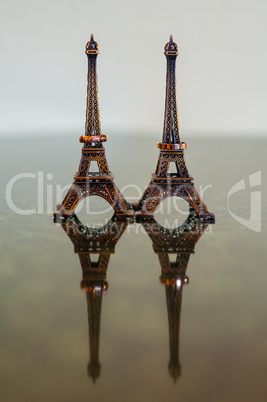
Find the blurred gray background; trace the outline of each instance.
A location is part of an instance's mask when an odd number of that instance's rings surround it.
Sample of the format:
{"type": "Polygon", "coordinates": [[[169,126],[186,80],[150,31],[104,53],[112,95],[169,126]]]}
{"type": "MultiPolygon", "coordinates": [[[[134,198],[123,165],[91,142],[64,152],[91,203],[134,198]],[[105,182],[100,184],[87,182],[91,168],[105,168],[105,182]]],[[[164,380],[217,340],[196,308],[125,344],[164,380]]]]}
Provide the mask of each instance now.
{"type": "Polygon", "coordinates": [[[267,59],[266,48],[266,31],[267,2],[263,0],[217,0],[165,1],[139,0],[134,1],[112,0],[85,1],[81,0],[23,0],[2,1],[1,14],[1,57],[0,130],[2,136],[8,136],[12,133],[34,134],[39,132],[56,133],[83,132],[85,115],[87,59],[83,50],[92,32],[99,45],[98,68],[100,113],[103,133],[107,134],[111,131],[130,135],[138,131],[161,136],[163,122],[166,64],[163,49],[171,33],[178,45],[177,78],[179,121],[182,133],[192,135],[265,135],[267,127],[266,103],[267,99],[266,70],[267,59]]]}

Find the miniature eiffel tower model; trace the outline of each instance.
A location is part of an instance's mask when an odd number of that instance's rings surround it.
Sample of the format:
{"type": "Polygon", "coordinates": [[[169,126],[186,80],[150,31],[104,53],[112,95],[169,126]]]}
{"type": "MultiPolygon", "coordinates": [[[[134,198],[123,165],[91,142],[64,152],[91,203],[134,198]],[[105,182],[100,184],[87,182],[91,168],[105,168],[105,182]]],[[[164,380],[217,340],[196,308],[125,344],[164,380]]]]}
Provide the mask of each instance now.
{"type": "Polygon", "coordinates": [[[111,254],[115,254],[115,246],[125,230],[127,226],[127,222],[118,222],[113,218],[107,224],[101,228],[95,229],[91,229],[84,226],[75,215],[73,215],[61,220],[60,224],[74,245],[74,252],[78,254],[82,270],[83,276],[81,283],[81,287],[86,293],[89,334],[89,341],[90,359],[88,365],[88,374],[92,379],[94,383],[101,373],[101,365],[99,361],[100,329],[102,298],[103,293],[108,287],[108,283],[106,280],[106,274],[111,254]]]}
{"type": "Polygon", "coordinates": [[[169,330],[169,341],[170,359],[168,367],[169,373],[175,382],[181,374],[181,366],[179,358],[179,341],[183,286],[189,283],[189,279],[186,275],[186,271],[189,263],[190,255],[194,253],[194,249],[196,244],[206,229],[209,224],[203,223],[193,215],[189,215],[188,219],[179,228],[171,230],[163,228],[154,220],[142,223],[145,229],[152,241],[154,251],[158,256],[161,267],[161,271],[160,282],[165,285],[166,298],[169,330]],[[172,254],[176,255],[175,261],[171,263],[170,258],[172,254]]]}
{"type": "Polygon", "coordinates": [[[178,48],[171,35],[169,42],[165,46],[165,55],[167,59],[167,71],[166,90],[165,111],[163,135],[162,141],[156,145],[160,149],[160,153],[155,173],[152,175],[152,179],[140,200],[134,207],[136,211],[136,217],[141,219],[153,217],[155,211],[158,205],[166,198],[172,196],[183,197],[191,206],[191,212],[194,210],[198,217],[207,220],[214,220],[214,215],[208,211],[196,190],[192,181],[193,179],[188,173],[184,158],[184,151],[187,147],[186,143],[180,141],[176,101],[176,87],[175,76],[176,58],[178,54],[178,48]],[[171,163],[175,164],[176,173],[167,173],[171,163]]]}
{"type": "Polygon", "coordinates": [[[104,198],[113,208],[118,218],[124,218],[134,216],[134,213],[130,205],[126,201],[115,183],[113,174],[110,172],[105,154],[105,150],[102,143],[107,140],[106,135],[101,134],[100,120],[99,115],[96,63],[98,52],[98,44],[94,41],[93,34],[90,40],[87,44],[85,52],[88,58],[88,75],[86,119],[85,130],[85,135],[80,137],[80,142],[84,144],[82,150],[82,154],[78,172],[74,175],[74,181],[62,203],[57,206],[57,215],[71,215],[79,202],[86,197],[94,195],[104,198]],[[98,172],[90,172],[90,165],[92,161],[96,161],[98,166],[98,172]]]}

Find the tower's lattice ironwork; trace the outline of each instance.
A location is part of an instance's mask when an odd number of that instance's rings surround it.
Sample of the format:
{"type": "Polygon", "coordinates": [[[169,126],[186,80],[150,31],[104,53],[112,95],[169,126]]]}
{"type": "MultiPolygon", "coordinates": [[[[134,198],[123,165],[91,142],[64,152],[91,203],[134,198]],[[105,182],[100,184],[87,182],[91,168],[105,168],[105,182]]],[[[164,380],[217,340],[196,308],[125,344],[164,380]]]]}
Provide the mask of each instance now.
{"type": "Polygon", "coordinates": [[[62,203],[57,207],[59,215],[71,215],[80,201],[86,197],[94,195],[104,198],[113,208],[118,218],[122,218],[130,217],[134,215],[131,205],[127,203],[119,189],[115,183],[113,175],[109,169],[103,144],[107,139],[106,135],[101,134],[101,130],[99,114],[96,62],[97,56],[99,52],[97,42],[94,41],[93,34],[90,40],[87,44],[85,52],[88,58],[88,74],[87,97],[86,119],[85,126],[85,135],[81,136],[79,140],[83,143],[82,154],[78,171],[74,176],[74,181],[62,203]],[[97,162],[98,171],[94,172],[90,171],[90,166],[93,161],[97,162]]]}
{"type": "Polygon", "coordinates": [[[155,211],[158,205],[166,198],[172,196],[177,196],[183,198],[189,203],[191,208],[199,217],[210,221],[214,220],[214,215],[208,211],[196,190],[193,183],[193,178],[189,175],[184,158],[184,151],[187,147],[186,143],[180,141],[176,96],[176,81],[175,76],[176,60],[178,53],[178,48],[171,35],[169,42],[165,46],[165,54],[167,61],[166,93],[165,108],[164,124],[162,142],[157,143],[160,153],[155,173],[152,175],[152,179],[138,203],[133,206],[136,211],[136,217],[140,219],[149,218],[153,217],[155,211]],[[172,162],[175,166],[175,173],[167,173],[172,162]]]}

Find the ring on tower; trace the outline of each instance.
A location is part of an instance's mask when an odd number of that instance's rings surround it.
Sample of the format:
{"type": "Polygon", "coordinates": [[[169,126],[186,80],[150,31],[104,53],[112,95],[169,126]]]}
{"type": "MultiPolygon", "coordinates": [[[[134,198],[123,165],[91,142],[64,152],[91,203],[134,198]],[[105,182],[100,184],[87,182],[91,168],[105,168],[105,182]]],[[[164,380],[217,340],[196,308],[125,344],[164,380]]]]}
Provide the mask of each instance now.
{"type": "Polygon", "coordinates": [[[78,139],[83,145],[80,163],[78,171],[74,176],[74,181],[62,203],[57,206],[57,213],[55,213],[55,220],[59,217],[72,215],[77,205],[85,198],[92,195],[101,197],[107,201],[113,208],[118,218],[123,220],[134,216],[134,212],[131,205],[127,203],[125,199],[114,181],[114,177],[108,166],[104,147],[102,143],[107,141],[107,136],[101,133],[101,129],[99,112],[96,62],[99,52],[97,43],[92,34],[90,40],[86,45],[85,53],[86,53],[88,60],[87,93],[87,100],[85,130],[85,134],[78,139]],[[91,172],[90,167],[92,161],[97,162],[98,171],[91,172]]]}
{"type": "Polygon", "coordinates": [[[175,196],[180,197],[189,203],[189,209],[191,214],[196,214],[198,217],[208,221],[214,222],[215,218],[214,214],[209,212],[207,208],[197,192],[193,183],[193,177],[189,176],[184,157],[184,151],[187,147],[186,143],[180,141],[176,96],[176,79],[175,75],[176,63],[176,59],[178,55],[178,47],[171,34],[169,42],[165,46],[164,51],[167,61],[166,90],[165,106],[164,123],[162,141],[157,144],[160,152],[155,172],[152,176],[152,179],[142,196],[139,202],[133,205],[136,218],[141,220],[146,219],[153,218],[156,209],[161,202],[168,197],[175,196]],[[175,173],[167,173],[171,162],[175,164],[175,173]]]}

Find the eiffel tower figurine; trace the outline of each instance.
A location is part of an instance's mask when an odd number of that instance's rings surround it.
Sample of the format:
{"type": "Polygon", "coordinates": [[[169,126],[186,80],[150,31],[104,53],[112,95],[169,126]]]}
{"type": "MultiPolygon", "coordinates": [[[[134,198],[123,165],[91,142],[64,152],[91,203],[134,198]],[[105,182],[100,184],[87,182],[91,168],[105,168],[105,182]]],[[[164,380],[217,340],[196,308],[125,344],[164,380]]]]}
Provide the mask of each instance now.
{"type": "Polygon", "coordinates": [[[89,342],[90,358],[87,369],[89,375],[92,379],[94,383],[101,373],[101,365],[99,361],[100,329],[102,298],[103,293],[108,287],[108,283],[106,280],[106,274],[111,254],[115,254],[115,246],[125,230],[127,226],[127,222],[117,222],[114,217],[103,227],[96,229],[88,228],[82,224],[75,214],[61,219],[60,224],[74,245],[74,252],[78,254],[82,270],[83,276],[80,287],[86,292],[89,334],[89,342]]]}
{"type": "Polygon", "coordinates": [[[102,143],[107,140],[106,135],[101,134],[100,120],[99,115],[96,63],[98,52],[98,44],[94,40],[93,34],[90,40],[87,44],[85,52],[88,58],[88,75],[87,98],[86,120],[85,127],[85,135],[80,137],[80,142],[84,144],[82,150],[82,154],[78,172],[74,176],[74,181],[62,203],[57,206],[57,213],[54,215],[64,216],[73,214],[75,208],[80,201],[88,196],[95,195],[104,198],[113,208],[118,218],[122,219],[135,216],[131,206],[126,201],[115,183],[113,174],[110,172],[105,154],[105,150],[102,143]],[[90,165],[92,161],[96,161],[98,166],[98,172],[90,172],[90,165]]]}
{"type": "Polygon", "coordinates": [[[166,229],[159,225],[155,220],[144,222],[143,225],[152,242],[154,251],[158,256],[161,267],[161,271],[160,282],[165,285],[166,298],[169,330],[169,338],[170,360],[168,366],[169,373],[175,382],[181,374],[181,366],[179,358],[179,340],[183,285],[189,284],[189,279],[186,275],[186,271],[189,263],[190,255],[194,253],[194,249],[196,244],[208,226],[208,223],[203,223],[195,216],[191,214],[183,225],[175,229],[166,229]],[[170,255],[176,255],[175,261],[171,263],[170,256],[170,255]]]}
{"type": "Polygon", "coordinates": [[[160,149],[160,153],[155,173],[152,175],[152,179],[150,183],[138,203],[133,205],[136,212],[136,217],[141,219],[148,218],[152,218],[157,207],[166,197],[175,196],[181,197],[187,201],[190,205],[191,212],[194,211],[201,218],[210,221],[214,221],[214,214],[210,213],[207,209],[196,190],[192,181],[193,179],[188,173],[184,157],[184,151],[187,147],[186,143],[180,141],[176,101],[176,89],[175,74],[176,58],[178,54],[178,49],[177,44],[173,42],[172,36],[170,36],[170,40],[165,46],[165,55],[167,59],[167,68],[166,91],[165,110],[164,125],[162,142],[157,143],[157,147],[160,149]],[[169,164],[174,162],[176,171],[175,173],[168,173],[169,164]]]}

